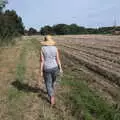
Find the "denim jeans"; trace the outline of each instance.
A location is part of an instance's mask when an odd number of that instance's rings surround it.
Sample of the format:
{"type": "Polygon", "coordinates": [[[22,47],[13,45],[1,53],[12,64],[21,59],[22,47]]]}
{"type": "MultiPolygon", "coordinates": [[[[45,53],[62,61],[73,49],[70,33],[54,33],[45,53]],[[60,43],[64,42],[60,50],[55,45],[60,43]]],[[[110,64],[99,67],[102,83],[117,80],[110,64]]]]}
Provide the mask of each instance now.
{"type": "Polygon", "coordinates": [[[54,96],[54,84],[56,80],[57,75],[59,72],[58,66],[57,68],[56,66],[55,68],[47,70],[44,70],[43,74],[44,76],[45,83],[47,91],[49,97],[54,96]]]}

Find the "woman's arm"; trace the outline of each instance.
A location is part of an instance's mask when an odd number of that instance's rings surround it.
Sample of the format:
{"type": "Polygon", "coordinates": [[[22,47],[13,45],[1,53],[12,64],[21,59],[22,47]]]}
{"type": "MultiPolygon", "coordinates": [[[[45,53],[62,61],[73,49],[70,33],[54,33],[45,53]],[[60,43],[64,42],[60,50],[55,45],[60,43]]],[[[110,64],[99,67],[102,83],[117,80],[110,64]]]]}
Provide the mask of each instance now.
{"type": "Polygon", "coordinates": [[[42,51],[40,53],[40,68],[41,76],[43,76],[43,71],[44,59],[42,51]]]}
{"type": "Polygon", "coordinates": [[[60,69],[60,72],[63,72],[60,59],[59,50],[57,48],[57,54],[56,58],[58,65],[60,69]]]}

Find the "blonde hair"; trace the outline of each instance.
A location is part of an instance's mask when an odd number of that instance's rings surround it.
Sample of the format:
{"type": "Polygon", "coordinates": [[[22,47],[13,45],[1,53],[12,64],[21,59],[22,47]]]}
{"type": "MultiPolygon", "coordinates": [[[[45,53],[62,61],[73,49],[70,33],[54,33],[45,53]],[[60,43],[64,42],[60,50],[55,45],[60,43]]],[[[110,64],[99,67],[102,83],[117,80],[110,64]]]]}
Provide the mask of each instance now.
{"type": "Polygon", "coordinates": [[[44,41],[52,40],[52,36],[51,35],[47,35],[44,37],[44,41]]]}

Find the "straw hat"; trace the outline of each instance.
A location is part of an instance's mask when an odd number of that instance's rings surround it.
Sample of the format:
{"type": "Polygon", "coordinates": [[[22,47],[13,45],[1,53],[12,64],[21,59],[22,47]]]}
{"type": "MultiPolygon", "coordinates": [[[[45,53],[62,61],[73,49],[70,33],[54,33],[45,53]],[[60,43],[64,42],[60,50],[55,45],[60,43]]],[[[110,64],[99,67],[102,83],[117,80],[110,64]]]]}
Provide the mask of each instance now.
{"type": "Polygon", "coordinates": [[[44,37],[44,41],[41,42],[42,45],[48,45],[46,46],[55,45],[56,42],[52,39],[52,36],[48,35],[44,37]]]}

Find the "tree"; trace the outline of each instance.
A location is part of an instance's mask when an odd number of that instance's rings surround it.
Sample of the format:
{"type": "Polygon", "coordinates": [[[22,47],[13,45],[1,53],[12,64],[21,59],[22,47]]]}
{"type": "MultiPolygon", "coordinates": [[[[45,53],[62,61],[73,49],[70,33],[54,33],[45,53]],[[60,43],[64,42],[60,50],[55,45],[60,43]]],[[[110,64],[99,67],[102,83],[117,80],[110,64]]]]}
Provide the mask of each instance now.
{"type": "Polygon", "coordinates": [[[22,20],[22,18],[21,17],[17,15],[16,11],[12,10],[11,11],[9,10],[3,11],[3,9],[6,5],[8,2],[7,0],[0,0],[0,45],[3,43],[7,43],[7,44],[13,40],[12,38],[17,36],[20,35],[24,34],[24,26],[22,20]]]}
{"type": "Polygon", "coordinates": [[[65,35],[67,30],[67,25],[65,24],[58,24],[53,26],[53,31],[56,33],[54,34],[61,35],[65,35]]]}
{"type": "Polygon", "coordinates": [[[7,10],[6,10],[4,15],[6,19],[5,22],[6,20],[6,25],[7,23],[10,28],[11,26],[11,33],[13,30],[14,34],[16,31],[17,35],[19,33],[20,34],[24,34],[24,26],[22,20],[22,18],[17,15],[16,11],[12,10],[13,11],[7,10]]]}
{"type": "Polygon", "coordinates": [[[29,27],[28,34],[29,35],[33,35],[37,34],[37,30],[36,29],[31,27],[30,29],[29,27]]]}
{"type": "Polygon", "coordinates": [[[40,31],[40,34],[43,35],[54,34],[53,28],[52,27],[47,25],[47,26],[42,27],[40,31]]]}
{"type": "Polygon", "coordinates": [[[69,24],[70,34],[85,34],[86,33],[86,29],[83,27],[79,26],[76,24],[71,24],[70,26],[69,24]]]}
{"type": "Polygon", "coordinates": [[[0,43],[4,43],[3,42],[7,43],[11,41],[12,40],[12,36],[13,37],[24,34],[24,26],[22,22],[22,18],[17,15],[16,11],[12,10],[13,11],[7,10],[6,11],[1,13],[0,16],[0,43]]]}
{"type": "Polygon", "coordinates": [[[62,35],[67,35],[72,34],[70,35],[81,34],[120,34],[120,27],[116,27],[118,26],[114,27],[115,26],[110,27],[103,27],[96,29],[98,28],[86,28],[82,26],[80,26],[76,24],[69,24],[71,25],[63,24],[57,24],[55,25],[51,26],[53,27],[49,26],[45,26],[41,28],[40,33],[43,35],[49,34],[62,35]]]}

